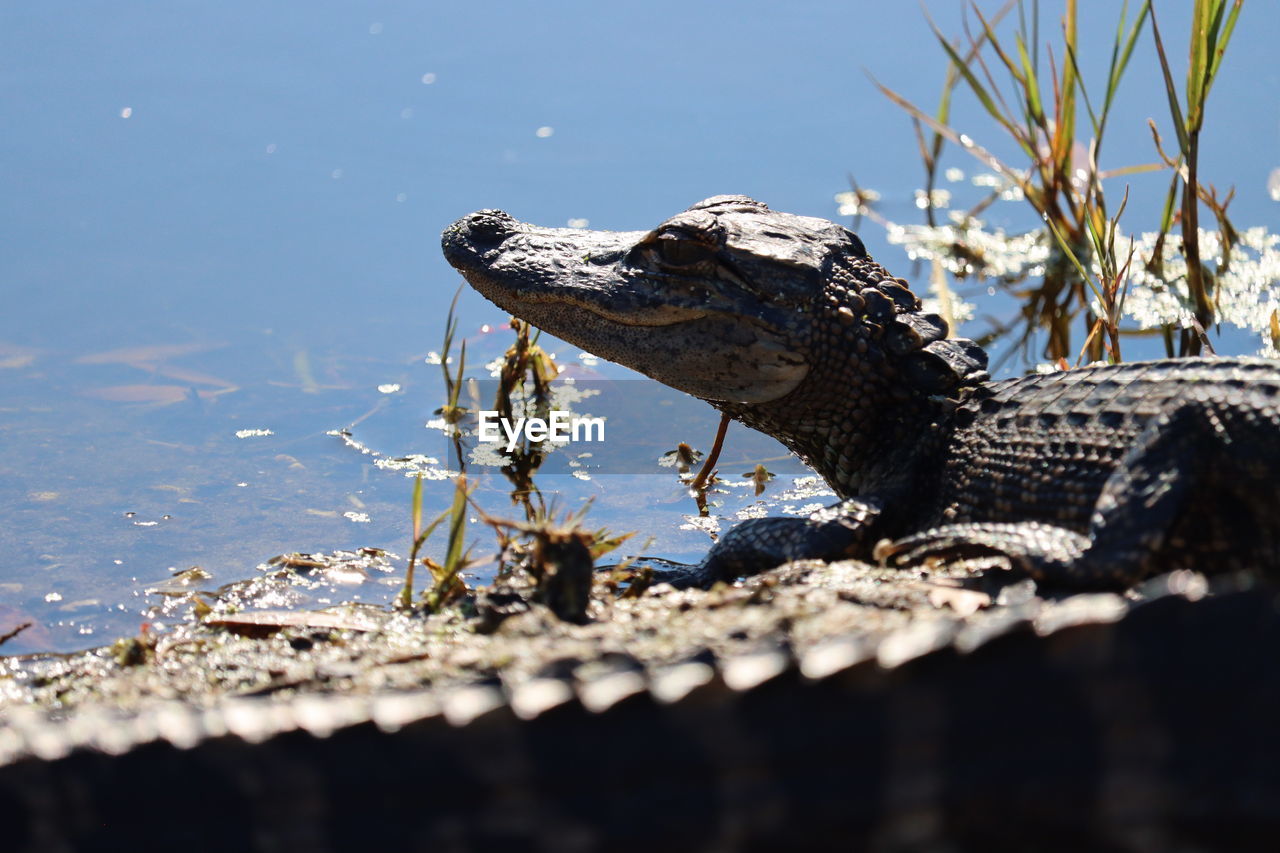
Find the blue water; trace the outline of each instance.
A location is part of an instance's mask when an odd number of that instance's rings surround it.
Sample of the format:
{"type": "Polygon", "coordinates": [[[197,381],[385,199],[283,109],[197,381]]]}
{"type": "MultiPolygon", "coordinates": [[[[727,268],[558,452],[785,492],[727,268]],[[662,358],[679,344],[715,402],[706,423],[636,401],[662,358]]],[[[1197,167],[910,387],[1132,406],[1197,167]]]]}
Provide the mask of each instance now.
{"type": "MultiPolygon", "coordinates": [[[[871,85],[867,72],[926,106],[934,105],[945,64],[916,5],[875,2],[658,3],[217,3],[6,4],[0,11],[0,289],[0,634],[27,620],[36,625],[3,648],[5,652],[75,648],[136,631],[155,583],[196,564],[222,583],[249,576],[258,562],[280,552],[368,545],[405,550],[409,484],[325,433],[358,422],[355,435],[385,455],[407,455],[439,441],[422,426],[440,402],[439,370],[422,359],[440,345],[445,309],[460,279],[439,256],[438,234],[452,219],[480,207],[502,207],[520,218],[557,226],[581,218],[600,228],[644,229],[707,195],[746,192],[782,210],[832,218],[849,173],[884,194],[883,213],[909,222],[921,170],[909,122],[871,85]],[[235,437],[243,429],[272,429],[272,436],[235,437]]],[[[1220,187],[1237,186],[1236,224],[1276,226],[1278,209],[1264,186],[1280,160],[1280,72],[1274,59],[1280,7],[1248,3],[1211,102],[1200,173],[1220,187]]],[[[651,553],[692,560],[708,539],[678,526],[689,506],[668,474],[648,486],[595,482],[566,496],[569,506],[595,494],[594,521],[656,538],[651,553]]],[[[1146,118],[1153,115],[1171,140],[1148,34],[1144,35],[1113,117],[1107,147],[1112,166],[1153,160],[1146,118]]],[[[504,350],[503,315],[468,290],[460,299],[461,328],[478,365],[504,350]]],[[[1118,3],[1090,2],[1082,18],[1084,68],[1104,68],[1118,3]]],[[[1168,183],[1165,176],[1133,179],[1132,220],[1148,229],[1168,183]]],[[[1162,30],[1181,61],[1189,4],[1162,4],[1162,30]]],[[[874,256],[905,274],[910,265],[875,226],[861,234],[874,256]]],[[[970,100],[960,97],[955,123],[986,141],[995,137],[970,100]]],[[[672,428],[671,442],[708,444],[716,418],[672,428]]],[[[958,32],[960,3],[933,3],[942,30],[958,32]]],[[[499,483],[480,495],[495,511],[509,508],[499,483]]],[[[393,587],[358,590],[364,600],[386,600],[393,587]]],[[[437,484],[427,500],[442,506],[448,489],[437,484]]]]}

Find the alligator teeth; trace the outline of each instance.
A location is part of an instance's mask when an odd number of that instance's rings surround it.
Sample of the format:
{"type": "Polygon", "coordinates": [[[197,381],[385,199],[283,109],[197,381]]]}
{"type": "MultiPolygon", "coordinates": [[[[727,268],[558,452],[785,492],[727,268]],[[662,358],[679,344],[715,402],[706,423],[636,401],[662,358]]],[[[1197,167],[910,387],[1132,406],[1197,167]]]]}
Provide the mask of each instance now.
{"type": "Polygon", "coordinates": [[[125,753],[138,743],[152,739],[154,735],[141,717],[123,718],[113,713],[95,713],[77,720],[78,730],[72,736],[72,740],[89,745],[98,750],[107,754],[118,755],[125,753]]]}
{"type": "Polygon", "coordinates": [[[879,645],[876,656],[880,666],[886,669],[893,669],[909,661],[944,647],[949,644],[958,631],[958,625],[955,620],[945,619],[919,620],[887,637],[879,645]]]}
{"type": "Polygon", "coordinates": [[[690,661],[661,668],[655,671],[650,682],[650,693],[658,701],[665,704],[671,704],[677,702],[694,690],[711,682],[715,677],[715,670],[710,664],[702,661],[690,661]]]}
{"type": "Polygon", "coordinates": [[[511,693],[510,705],[515,714],[522,719],[530,720],[545,712],[572,699],[574,695],[571,685],[565,680],[551,678],[535,678],[514,687],[511,693]]]}
{"type": "Polygon", "coordinates": [[[0,729],[0,766],[7,765],[29,754],[34,754],[30,738],[23,735],[26,728],[20,728],[10,716],[9,724],[0,729]]]}
{"type": "Polygon", "coordinates": [[[325,738],[340,728],[368,720],[370,715],[367,701],[359,697],[303,696],[292,704],[293,722],[299,727],[317,737],[325,738]]]}
{"type": "Polygon", "coordinates": [[[28,737],[26,741],[27,750],[33,755],[43,760],[52,760],[63,757],[74,747],[81,744],[76,740],[77,733],[70,723],[62,730],[55,726],[46,726],[28,729],[28,737]]]}
{"type": "Polygon", "coordinates": [[[501,689],[491,685],[469,685],[449,692],[443,699],[442,708],[445,717],[450,724],[458,727],[466,725],[475,719],[506,704],[501,689]]]}
{"type": "Polygon", "coordinates": [[[784,672],[791,664],[791,656],[784,649],[771,649],[734,657],[723,662],[721,672],[725,684],[733,690],[739,692],[747,691],[784,672]]]}
{"type": "Polygon", "coordinates": [[[257,701],[249,699],[230,700],[224,708],[224,717],[228,731],[245,741],[251,743],[259,743],[280,732],[291,728],[292,719],[287,706],[274,704],[269,701],[257,701]]]}
{"type": "Polygon", "coordinates": [[[645,681],[642,675],[635,671],[619,671],[602,676],[592,681],[580,684],[578,688],[578,695],[584,707],[594,713],[602,712],[629,697],[645,690],[645,681]]]}
{"type": "Polygon", "coordinates": [[[1077,625],[1115,622],[1122,618],[1129,610],[1129,604],[1122,596],[1112,593],[1086,593],[1075,595],[1060,602],[1047,604],[1035,618],[1034,625],[1036,631],[1039,635],[1046,636],[1060,630],[1077,625]]]}
{"type": "Polygon", "coordinates": [[[870,637],[857,635],[830,640],[822,643],[807,652],[800,660],[800,671],[805,678],[816,681],[875,657],[875,643],[870,637]]]}
{"type": "Polygon", "coordinates": [[[441,713],[441,703],[427,690],[403,694],[391,694],[375,698],[370,711],[370,717],[380,730],[389,733],[394,733],[406,725],[441,713]]]}
{"type": "MultiPolygon", "coordinates": [[[[503,732],[513,735],[516,717],[528,720],[571,701],[599,714],[646,690],[658,703],[673,704],[698,691],[714,705],[797,668],[806,679],[817,680],[861,666],[847,676],[850,684],[879,683],[878,690],[896,690],[869,671],[872,664],[891,669],[940,649],[946,659],[978,649],[996,638],[1020,631],[1019,649],[1035,643],[1029,629],[1044,636],[1074,626],[1093,626],[1066,642],[1046,641],[1034,647],[1069,666],[1080,656],[1081,636],[1098,655],[1085,662],[1131,678],[1134,658],[1109,656],[1110,643],[1163,643],[1188,625],[1207,631],[1229,629],[1242,612],[1251,626],[1259,607],[1269,621],[1274,619],[1273,589],[1252,587],[1252,579],[1227,577],[1209,586],[1202,577],[1187,573],[1150,581],[1137,602],[1112,593],[1075,595],[1057,602],[1029,601],[965,618],[925,618],[889,634],[863,633],[832,637],[793,655],[788,645],[763,645],[748,653],[716,659],[708,650],[674,664],[645,667],[641,658],[615,653],[585,661],[562,657],[528,680],[499,685],[498,678],[451,689],[442,686],[370,696],[315,695],[228,698],[204,710],[174,701],[153,701],[130,713],[84,705],[54,720],[37,707],[7,708],[0,729],[0,767],[30,757],[54,762],[81,748],[118,755],[148,743],[162,742],[184,749],[230,734],[252,744],[298,729],[318,738],[369,720],[388,734],[422,720],[440,718],[461,727],[492,711],[503,732]],[[1133,619],[1120,629],[1108,627],[1122,618],[1133,619]],[[1212,591],[1206,603],[1193,603],[1212,591]]],[[[1237,656],[1246,653],[1207,632],[1204,641],[1221,656],[1237,656]]]]}
{"type": "Polygon", "coordinates": [[[166,741],[181,749],[188,749],[194,746],[203,738],[204,734],[197,715],[189,707],[177,702],[167,702],[156,710],[153,721],[157,737],[166,741]]]}
{"type": "Polygon", "coordinates": [[[956,635],[954,644],[957,651],[963,654],[967,654],[995,639],[1031,626],[1031,608],[1015,608],[1002,612],[991,613],[984,619],[966,623],[956,635]]]}

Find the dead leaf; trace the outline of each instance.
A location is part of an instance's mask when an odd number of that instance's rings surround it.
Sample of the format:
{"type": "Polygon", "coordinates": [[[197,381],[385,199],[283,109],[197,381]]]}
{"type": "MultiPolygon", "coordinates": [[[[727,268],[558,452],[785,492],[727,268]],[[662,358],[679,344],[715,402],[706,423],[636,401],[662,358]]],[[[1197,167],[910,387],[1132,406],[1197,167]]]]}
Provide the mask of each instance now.
{"type": "Polygon", "coordinates": [[[74,362],[84,364],[126,364],[136,366],[144,365],[149,366],[169,359],[222,347],[223,343],[200,343],[194,344],[141,346],[121,348],[79,357],[74,362]]]}
{"type": "Polygon", "coordinates": [[[338,630],[373,631],[382,627],[382,621],[369,614],[313,611],[265,610],[222,615],[205,618],[203,623],[211,626],[224,627],[234,632],[255,635],[267,634],[291,627],[338,630]]]}
{"type": "Polygon", "coordinates": [[[234,383],[209,374],[178,367],[166,366],[161,366],[154,369],[155,373],[166,378],[184,382],[209,385],[230,389],[237,388],[234,383]]]}
{"type": "Polygon", "coordinates": [[[35,648],[47,647],[53,644],[54,640],[46,626],[33,614],[21,608],[8,605],[0,604],[0,634],[10,634],[15,638],[20,633],[24,642],[35,648]],[[21,628],[24,624],[29,627],[21,628]]]}
{"type": "Polygon", "coordinates": [[[25,622],[18,625],[12,629],[0,635],[0,646],[17,636],[24,631],[32,627],[34,622],[25,622]]]}
{"type": "Polygon", "coordinates": [[[330,565],[330,562],[313,559],[309,556],[300,554],[288,554],[275,556],[266,562],[271,565],[280,565],[291,568],[325,568],[330,565]]]}
{"type": "Polygon", "coordinates": [[[120,385],[83,391],[84,396],[111,402],[135,403],[170,404],[184,401],[196,396],[203,400],[208,400],[234,389],[226,389],[218,391],[198,390],[188,386],[174,385],[158,385],[141,384],[137,385],[120,385]]]}

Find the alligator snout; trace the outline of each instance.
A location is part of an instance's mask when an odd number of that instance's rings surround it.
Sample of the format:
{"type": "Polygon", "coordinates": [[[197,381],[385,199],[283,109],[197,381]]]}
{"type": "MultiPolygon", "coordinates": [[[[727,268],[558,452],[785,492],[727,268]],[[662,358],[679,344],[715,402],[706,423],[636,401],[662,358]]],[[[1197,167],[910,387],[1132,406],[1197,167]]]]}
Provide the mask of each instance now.
{"type": "Polygon", "coordinates": [[[480,252],[498,247],[517,230],[518,221],[502,210],[481,210],[463,217],[444,230],[442,237],[442,246],[446,257],[451,261],[461,256],[472,256],[480,252]]]}

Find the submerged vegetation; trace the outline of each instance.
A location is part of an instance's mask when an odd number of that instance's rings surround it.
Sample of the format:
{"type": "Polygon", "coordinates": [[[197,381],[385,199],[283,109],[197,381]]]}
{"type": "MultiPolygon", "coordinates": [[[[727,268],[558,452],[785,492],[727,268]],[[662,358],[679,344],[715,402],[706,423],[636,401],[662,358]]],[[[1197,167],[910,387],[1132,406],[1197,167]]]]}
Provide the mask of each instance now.
{"type": "Polygon", "coordinates": [[[429,571],[434,583],[424,595],[424,605],[429,612],[434,612],[467,588],[458,575],[469,562],[470,548],[463,552],[463,540],[467,507],[470,494],[466,478],[460,474],[455,480],[454,498],[448,508],[442,512],[426,527],[422,528],[422,489],[423,479],[420,474],[415,477],[411,503],[411,512],[413,533],[404,585],[397,600],[397,606],[408,609],[413,606],[415,567],[421,562],[429,571]],[[444,563],[438,563],[429,557],[419,557],[422,546],[440,524],[448,519],[448,541],[444,563]]]}
{"type": "MultiPolygon", "coordinates": [[[[1007,340],[1023,353],[1056,361],[1121,361],[1126,338],[1158,334],[1170,355],[1192,355],[1209,349],[1213,330],[1227,323],[1260,333],[1260,352],[1280,356],[1280,238],[1261,228],[1237,229],[1227,215],[1233,192],[1221,193],[1201,176],[1198,163],[1208,101],[1243,1],[1197,0],[1185,86],[1178,86],[1150,1],[1120,15],[1103,84],[1097,86],[1078,65],[1077,2],[1067,0],[1060,43],[1041,52],[1039,4],[1010,3],[990,18],[973,6],[978,26],[955,43],[937,35],[951,64],[937,111],[928,114],[886,86],[880,88],[914,118],[926,179],[919,198],[925,225],[893,223],[878,215],[873,192],[857,188],[840,196],[844,213],[875,218],[912,257],[932,263],[935,308],[955,324],[973,318],[974,308],[947,285],[944,270],[959,278],[979,276],[1019,300],[1013,319],[989,322],[981,341],[1007,340]],[[1117,94],[1138,41],[1149,33],[1157,50],[1173,132],[1163,138],[1152,123],[1154,162],[1103,169],[1101,152],[1117,94]],[[1162,216],[1152,229],[1133,234],[1124,227],[1129,195],[1111,188],[1115,179],[1161,169],[1171,176],[1162,216]],[[1027,160],[1016,165],[998,158],[953,124],[950,101],[963,86],[1027,160]],[[951,186],[967,179],[963,171],[941,165],[948,141],[979,160],[985,172],[967,178],[980,197],[968,210],[951,210],[951,186]],[[1029,204],[1043,227],[1009,235],[981,218],[996,204],[1029,204]],[[1014,35],[1001,35],[1002,22],[1017,9],[1014,35]]],[[[501,466],[518,519],[491,517],[474,500],[482,479],[467,474],[463,423],[475,404],[466,376],[467,342],[457,340],[456,294],[450,306],[441,355],[445,402],[435,413],[453,448],[458,470],[421,472],[426,457],[376,460],[380,467],[416,469],[410,502],[411,530],[406,570],[393,613],[381,612],[376,620],[424,618],[457,629],[485,631],[533,602],[568,623],[578,623],[645,588],[647,570],[595,573],[594,563],[629,537],[586,526],[590,502],[566,512],[544,497],[532,480],[548,450],[526,436],[501,466]],[[493,586],[472,590],[464,578],[479,547],[467,532],[478,521],[492,533],[498,555],[493,586]],[[434,517],[423,511],[433,483],[443,483],[435,506],[446,504],[434,517]],[[429,544],[442,540],[444,547],[428,557],[429,544]]],[[[496,365],[499,391],[492,406],[504,416],[544,414],[552,405],[552,382],[559,370],[527,323],[513,319],[514,341],[496,365]]],[[[364,614],[250,617],[229,605],[192,596],[187,621],[201,629],[293,631],[362,630],[364,614]]],[[[724,420],[699,473],[681,481],[694,493],[703,516],[728,420],[724,420]]],[[[156,643],[146,632],[115,645],[113,659],[122,666],[147,663],[156,643]]],[[[774,475],[759,465],[741,475],[758,494],[774,475]]],[[[289,563],[287,582],[329,564],[289,563]]],[[[891,576],[868,571],[867,595],[874,598],[891,576]]],[[[691,453],[675,454],[684,474],[697,461],[691,453]]],[[[702,592],[665,596],[701,601],[702,592]]],[[[782,494],[798,504],[812,496],[782,494]]],[[[392,571],[378,552],[378,570],[392,571]]]]}
{"type": "MultiPolygon", "coordinates": [[[[991,321],[977,337],[982,344],[1006,339],[1027,361],[1041,357],[1057,364],[1122,360],[1122,340],[1131,336],[1160,335],[1168,357],[1213,351],[1209,333],[1227,323],[1256,333],[1260,355],[1280,356],[1280,238],[1262,228],[1238,229],[1227,214],[1235,190],[1220,194],[1199,172],[1200,141],[1209,99],[1244,0],[1195,0],[1185,82],[1180,93],[1151,0],[1138,4],[1131,20],[1125,3],[1114,31],[1109,62],[1102,84],[1088,83],[1078,61],[1080,41],[1077,0],[1066,0],[1059,41],[1040,50],[1040,4],[1010,1],[989,18],[973,3],[976,25],[952,42],[934,27],[935,37],[950,63],[937,110],[931,115],[879,81],[880,90],[912,116],[925,173],[925,188],[916,196],[927,223],[907,225],[886,220],[875,212],[876,193],[858,187],[837,196],[844,214],[874,218],[886,227],[889,241],[903,245],[912,258],[931,262],[934,308],[955,324],[971,318],[975,309],[950,291],[942,270],[962,279],[976,274],[1018,300],[1014,318],[991,321]],[[1116,96],[1143,30],[1151,31],[1176,146],[1170,154],[1154,120],[1148,120],[1156,158],[1153,162],[1102,169],[1101,155],[1116,96]],[[1118,203],[1103,188],[1109,180],[1166,168],[1172,176],[1159,223],[1135,236],[1121,225],[1130,198],[1127,185],[1118,203]],[[1026,160],[1025,165],[1010,164],[958,128],[951,115],[953,92],[963,86],[1026,160]],[[938,211],[950,208],[952,191],[938,185],[945,143],[955,144],[990,170],[970,180],[984,194],[969,210],[947,210],[947,222],[938,222],[938,211]],[[1043,227],[1011,236],[980,218],[994,203],[1029,204],[1043,227]],[[1017,24],[1011,36],[1000,31],[1001,21],[1016,9],[1017,24]],[[1201,227],[1202,209],[1216,225],[1216,230],[1201,227]],[[1078,121],[1082,105],[1088,122],[1078,121]]],[[[952,184],[965,179],[962,170],[948,167],[942,175],[952,184]]]]}
{"type": "MultiPolygon", "coordinates": [[[[1043,43],[1039,2],[1007,2],[991,16],[972,3],[973,25],[954,41],[933,30],[950,64],[936,112],[927,113],[882,83],[880,89],[913,117],[926,183],[917,196],[926,224],[910,225],[887,221],[875,211],[875,193],[857,187],[839,197],[844,213],[869,216],[885,225],[890,241],[904,246],[912,258],[930,262],[933,307],[955,326],[974,317],[975,309],[945,278],[981,277],[1018,301],[1011,318],[988,320],[979,343],[1006,342],[1027,361],[1047,360],[1056,365],[1123,360],[1127,338],[1158,335],[1170,357],[1212,351],[1211,333],[1228,323],[1260,334],[1259,352],[1275,356],[1280,337],[1280,238],[1260,228],[1236,229],[1227,212],[1234,193],[1221,193],[1200,175],[1198,154],[1209,100],[1244,0],[1195,0],[1185,85],[1177,86],[1151,1],[1124,6],[1114,28],[1108,65],[1101,74],[1080,67],[1079,3],[1066,0],[1059,37],[1043,43]],[[1167,145],[1151,120],[1152,162],[1103,167],[1104,143],[1135,48],[1150,37],[1160,68],[1175,147],[1167,145]],[[1119,179],[1164,170],[1171,176],[1160,219],[1153,229],[1134,234],[1125,227],[1130,187],[1116,188],[1119,179]],[[958,89],[967,92],[1026,162],[1011,163],[957,128],[951,106],[958,89]],[[976,158],[985,169],[967,178],[979,198],[966,210],[952,210],[952,187],[967,179],[961,169],[942,166],[948,142],[976,158]],[[1041,227],[1011,235],[982,219],[996,205],[1029,205],[1041,227]],[[1201,218],[1212,220],[1217,229],[1201,228],[1201,218]]],[[[429,524],[422,524],[422,476],[415,483],[412,503],[413,539],[400,607],[421,606],[433,613],[469,592],[460,577],[472,558],[463,541],[469,513],[492,528],[499,542],[498,582],[522,572],[557,613],[572,621],[584,618],[585,582],[595,558],[627,537],[587,531],[583,524],[588,505],[557,518],[533,480],[550,447],[525,437],[501,462],[512,502],[523,510],[519,521],[492,518],[471,500],[476,483],[457,473],[451,503],[429,524]],[[441,562],[420,555],[424,544],[442,525],[449,533],[441,562]],[[415,600],[414,571],[426,567],[433,583],[415,600]]],[[[515,339],[502,358],[489,365],[499,382],[493,406],[507,420],[545,416],[553,406],[553,381],[560,372],[527,322],[512,318],[515,339]]],[[[453,441],[458,468],[465,469],[463,406],[465,343],[451,371],[456,325],[454,296],[441,358],[447,402],[437,413],[453,441]]],[[[709,491],[719,484],[716,467],[728,420],[723,418],[709,453],[700,459],[685,444],[668,456],[707,522],[709,491]]],[[[758,496],[773,475],[759,465],[743,475],[758,496]]]]}
{"type": "MultiPolygon", "coordinates": [[[[404,583],[396,602],[399,609],[414,609],[415,570],[421,565],[429,570],[432,583],[418,602],[427,613],[438,613],[470,592],[460,573],[472,563],[472,547],[463,547],[469,512],[474,511],[496,534],[499,556],[495,583],[506,583],[522,571],[533,585],[532,599],[545,604],[559,617],[570,622],[586,621],[595,560],[624,542],[631,534],[613,535],[603,529],[592,531],[583,526],[591,501],[558,519],[532,480],[547,450],[525,434],[505,459],[501,470],[510,482],[511,501],[522,508],[526,519],[519,521],[490,517],[471,498],[476,485],[461,471],[455,476],[452,503],[428,524],[423,526],[423,474],[416,473],[411,500],[412,537],[404,583]],[[443,562],[419,554],[427,540],[446,520],[448,533],[443,562]]],[[[553,360],[538,344],[529,324],[514,317],[510,323],[516,337],[500,362],[494,410],[507,421],[526,416],[546,417],[552,406],[552,381],[559,372],[553,360]]],[[[455,371],[450,369],[456,327],[456,293],[448,311],[441,358],[447,401],[437,412],[452,443],[458,467],[465,469],[463,417],[470,411],[460,403],[465,371],[465,340],[461,345],[455,371]]]]}

